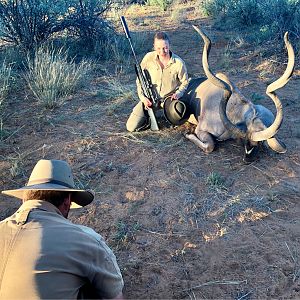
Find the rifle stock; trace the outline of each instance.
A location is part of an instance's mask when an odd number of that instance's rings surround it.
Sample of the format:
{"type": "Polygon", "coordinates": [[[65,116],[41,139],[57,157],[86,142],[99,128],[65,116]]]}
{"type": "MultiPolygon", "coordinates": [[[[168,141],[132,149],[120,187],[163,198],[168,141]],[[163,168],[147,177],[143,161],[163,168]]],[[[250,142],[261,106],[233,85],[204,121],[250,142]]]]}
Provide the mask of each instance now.
{"type": "MultiPolygon", "coordinates": [[[[130,33],[124,16],[121,16],[120,19],[127,39],[128,39],[135,61],[135,70],[139,81],[142,88],[143,94],[151,101],[153,106],[156,106],[158,102],[157,99],[156,95],[154,94],[150,76],[147,72],[147,70],[142,70],[140,65],[136,57],[136,55],[132,44],[131,41],[130,33]]],[[[152,107],[147,110],[150,120],[150,125],[151,130],[155,131],[159,130],[159,128],[152,107]]]]}
{"type": "Polygon", "coordinates": [[[150,120],[150,129],[153,131],[158,131],[159,129],[156,119],[156,117],[155,116],[152,108],[150,108],[148,109],[148,113],[150,120]]]}

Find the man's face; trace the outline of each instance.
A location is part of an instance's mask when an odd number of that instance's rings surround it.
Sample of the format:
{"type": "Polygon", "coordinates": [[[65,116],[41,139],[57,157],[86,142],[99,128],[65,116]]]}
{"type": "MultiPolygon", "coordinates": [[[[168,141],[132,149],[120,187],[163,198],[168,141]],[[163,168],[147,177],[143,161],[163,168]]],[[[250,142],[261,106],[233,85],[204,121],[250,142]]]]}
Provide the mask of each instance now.
{"type": "Polygon", "coordinates": [[[158,56],[162,58],[166,58],[168,57],[170,53],[170,49],[169,48],[170,46],[168,41],[166,40],[159,39],[155,39],[154,42],[154,48],[158,56]]]}
{"type": "Polygon", "coordinates": [[[67,197],[64,200],[64,201],[58,208],[61,212],[63,216],[64,216],[67,220],[68,216],[70,209],[72,198],[71,200],[72,195],[70,192],[67,197]]]}

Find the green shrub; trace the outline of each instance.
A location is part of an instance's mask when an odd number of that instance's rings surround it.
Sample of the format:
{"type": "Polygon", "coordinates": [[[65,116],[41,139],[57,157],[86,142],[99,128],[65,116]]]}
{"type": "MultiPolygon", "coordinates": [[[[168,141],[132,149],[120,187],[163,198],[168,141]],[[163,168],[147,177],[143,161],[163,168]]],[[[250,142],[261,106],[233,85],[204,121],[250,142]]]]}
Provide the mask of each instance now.
{"type": "Polygon", "coordinates": [[[33,59],[28,58],[27,62],[28,64],[28,73],[25,78],[32,92],[39,102],[43,103],[46,108],[53,108],[59,106],[64,102],[64,98],[71,93],[87,79],[87,75],[92,66],[88,61],[84,60],[77,65],[73,60],[69,61],[67,52],[61,48],[60,50],[56,51],[49,48],[40,48],[35,54],[33,59]]]}
{"type": "Polygon", "coordinates": [[[204,10],[208,16],[213,16],[213,17],[221,19],[222,21],[226,20],[226,27],[230,22],[233,27],[234,25],[251,26],[257,24],[261,22],[262,14],[263,13],[260,6],[260,0],[206,0],[203,4],[205,9],[204,10]]]}
{"type": "Polygon", "coordinates": [[[300,0],[274,0],[269,2],[265,1],[262,4],[263,16],[263,20],[260,32],[266,36],[270,36],[272,38],[277,38],[281,39],[286,31],[288,31],[294,35],[299,38],[300,32],[300,0]]]}
{"type": "Polygon", "coordinates": [[[262,40],[279,38],[282,39],[284,32],[288,31],[298,38],[300,34],[300,0],[229,0],[205,0],[202,5],[202,11],[204,11],[207,16],[213,16],[216,20],[216,24],[223,28],[239,28],[242,30],[252,28],[255,32],[256,38],[262,40]]]}
{"type": "Polygon", "coordinates": [[[199,3],[201,3],[201,10],[205,16],[210,16],[216,18],[225,16],[228,10],[229,2],[228,0],[203,0],[205,1],[199,3]]]}
{"type": "Polygon", "coordinates": [[[215,172],[211,172],[208,176],[206,181],[209,186],[212,187],[222,187],[223,189],[224,185],[224,179],[219,173],[215,172]]]}
{"type": "Polygon", "coordinates": [[[40,0],[6,0],[0,2],[0,37],[4,40],[23,47],[27,51],[34,49],[38,47],[56,33],[66,32],[70,35],[78,37],[89,43],[84,43],[90,47],[96,39],[106,39],[107,31],[111,31],[112,29],[108,22],[104,20],[104,12],[110,8],[112,1],[108,0],[72,0],[66,1],[60,0],[56,1],[40,0]]]}
{"type": "Polygon", "coordinates": [[[117,247],[127,247],[131,241],[132,242],[135,238],[136,234],[140,229],[141,227],[138,222],[131,224],[125,220],[119,220],[116,224],[116,232],[113,238],[113,240],[117,247]]]}
{"type": "Polygon", "coordinates": [[[156,6],[160,7],[163,11],[166,11],[169,6],[171,5],[172,1],[173,0],[147,0],[146,4],[150,6],[156,6]]]}

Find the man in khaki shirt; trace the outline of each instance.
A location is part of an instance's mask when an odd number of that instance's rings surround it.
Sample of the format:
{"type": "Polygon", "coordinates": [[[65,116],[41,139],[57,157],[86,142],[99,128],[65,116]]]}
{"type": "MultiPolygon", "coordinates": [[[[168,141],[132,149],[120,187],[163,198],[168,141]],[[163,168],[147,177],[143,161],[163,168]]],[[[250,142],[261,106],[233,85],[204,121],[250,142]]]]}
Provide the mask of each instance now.
{"type": "MultiPolygon", "coordinates": [[[[159,32],[155,34],[154,41],[154,48],[155,50],[146,54],[141,63],[142,70],[146,69],[148,71],[151,78],[151,82],[157,95],[162,99],[167,95],[171,94],[171,100],[177,100],[182,97],[188,86],[189,81],[186,66],[183,60],[174,53],[170,51],[170,43],[167,34],[163,32],[159,32]]],[[[141,86],[137,78],[137,90],[140,101],[134,108],[126,124],[127,130],[131,132],[145,129],[148,125],[148,119],[147,110],[152,107],[151,101],[143,94],[141,86]]]]}
{"type": "Polygon", "coordinates": [[[73,178],[70,167],[66,162],[58,160],[40,160],[34,168],[26,186],[20,189],[3,191],[4,194],[23,199],[23,203],[16,213],[10,217],[0,222],[0,299],[76,299],[93,298],[122,299],[123,280],[114,255],[101,236],[90,228],[74,224],[67,220],[70,207],[86,206],[95,198],[91,192],[74,188],[73,178]]]}

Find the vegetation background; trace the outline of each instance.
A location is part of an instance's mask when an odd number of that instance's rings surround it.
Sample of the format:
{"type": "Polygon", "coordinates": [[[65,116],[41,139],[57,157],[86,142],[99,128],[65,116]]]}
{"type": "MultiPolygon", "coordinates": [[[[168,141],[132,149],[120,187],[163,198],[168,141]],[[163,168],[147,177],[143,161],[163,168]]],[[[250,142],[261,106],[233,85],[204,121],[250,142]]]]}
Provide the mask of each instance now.
{"type": "MultiPolygon", "coordinates": [[[[90,226],[104,237],[117,256],[125,281],[125,297],[131,298],[252,299],[264,298],[296,299],[300,297],[299,167],[300,107],[299,69],[300,1],[294,0],[173,0],[122,1],[96,0],[47,1],[43,0],[0,0],[0,168],[1,172],[0,185],[2,190],[23,186],[37,160],[41,158],[66,159],[73,168],[77,186],[94,189],[96,196],[95,201],[87,207],[71,212],[71,221],[90,226]],[[210,62],[213,70],[226,72],[249,99],[273,109],[270,101],[264,96],[266,85],[280,76],[287,61],[283,40],[284,31],[288,31],[296,52],[296,66],[293,78],[283,90],[278,92],[284,106],[285,119],[280,131],[280,136],[288,146],[288,152],[282,155],[271,153],[262,146],[258,159],[249,165],[242,163],[243,147],[236,141],[221,142],[212,154],[206,155],[185,139],[182,134],[191,128],[188,123],[173,129],[161,118],[162,131],[156,132],[127,133],[125,129],[125,122],[137,98],[132,54],[119,20],[120,15],[125,15],[132,34],[132,40],[139,59],[152,48],[153,33],[158,30],[167,31],[171,38],[172,49],[185,60],[191,77],[204,76],[201,64],[202,42],[190,25],[195,24],[204,28],[213,41],[210,62]]],[[[21,202],[0,194],[0,214],[1,220],[12,214],[21,202]]]]}

